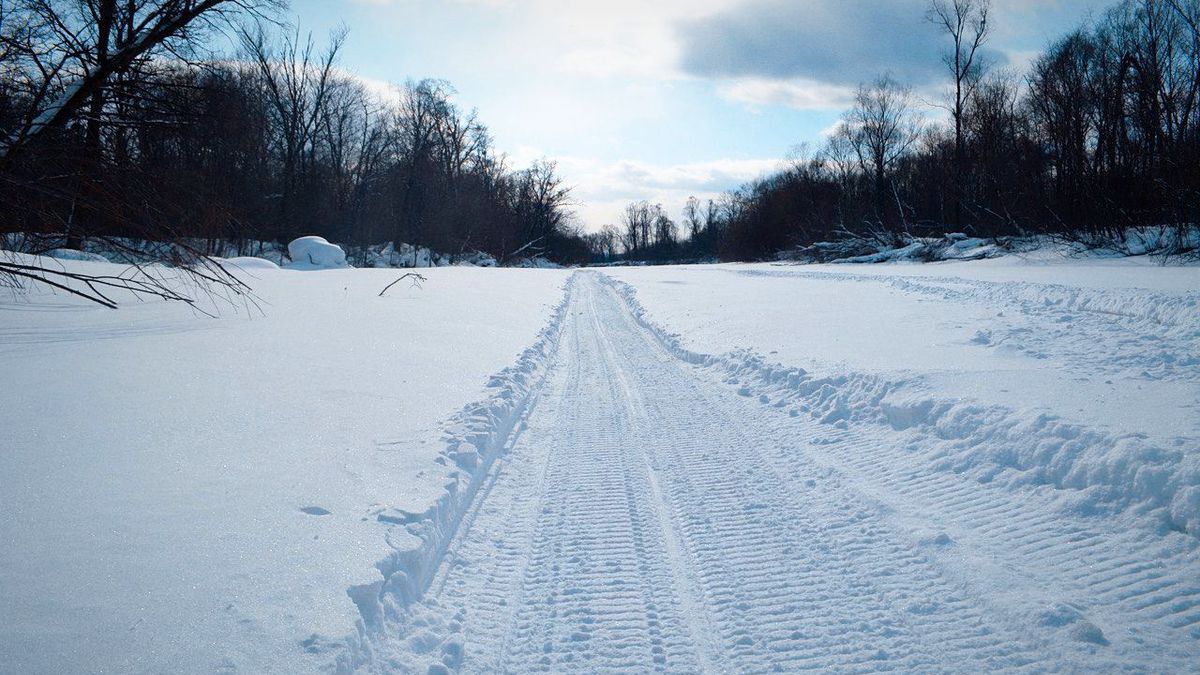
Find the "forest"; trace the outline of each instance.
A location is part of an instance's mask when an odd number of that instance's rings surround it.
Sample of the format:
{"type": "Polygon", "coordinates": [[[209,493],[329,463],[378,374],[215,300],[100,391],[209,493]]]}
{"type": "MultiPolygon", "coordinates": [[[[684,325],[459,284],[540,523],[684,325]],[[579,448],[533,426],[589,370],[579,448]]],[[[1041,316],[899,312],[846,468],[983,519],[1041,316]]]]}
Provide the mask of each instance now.
{"type": "Polygon", "coordinates": [[[946,93],[933,101],[887,73],[859,87],[852,104],[820,147],[800,147],[785,169],[711,201],[689,200],[678,224],[661,205],[639,202],[629,205],[621,222],[592,235],[593,251],[602,259],[616,249],[637,260],[760,260],[822,242],[846,242],[838,251],[853,251],[856,245],[895,247],[914,237],[959,233],[990,238],[1048,234],[1092,245],[1116,244],[1130,227],[1162,227],[1185,248],[1192,240],[1184,232],[1200,222],[1200,6],[1195,0],[1122,0],[1088,23],[1051,43],[1024,73],[989,63],[987,45],[994,24],[989,0],[933,0],[926,18],[943,34],[946,93]]]}
{"type": "Polygon", "coordinates": [[[452,255],[485,252],[502,263],[518,256],[543,256],[566,262],[586,262],[588,252],[568,209],[570,192],[549,160],[515,169],[495,147],[484,121],[455,103],[456,91],[449,82],[421,78],[378,92],[337,65],[347,32],[338,30],[322,43],[277,19],[282,6],[263,0],[1,0],[0,9],[0,137],[7,141],[0,153],[0,204],[5,212],[0,231],[45,235],[43,247],[79,248],[85,239],[123,237],[156,241],[191,242],[190,249],[231,242],[238,254],[251,255],[259,241],[286,242],[303,235],[321,235],[345,245],[411,244],[452,255]]]}
{"type": "Polygon", "coordinates": [[[885,73],[860,85],[850,106],[820,146],[799,146],[784,169],[713,200],[689,199],[677,221],[662,204],[630,203],[621,221],[587,232],[572,212],[571,191],[551,159],[513,168],[475,112],[461,108],[451,82],[415,78],[382,91],[338,66],[345,30],[317,39],[277,20],[282,5],[273,0],[0,0],[0,204],[5,212],[0,231],[42,236],[43,248],[78,248],[87,239],[123,237],[188,244],[202,254],[207,241],[248,255],[259,242],[285,243],[301,235],[320,235],[349,247],[408,244],[459,257],[484,252],[502,264],[539,256],[564,264],[619,261],[763,260],[829,241],[893,246],[915,237],[957,233],[990,238],[1046,234],[1093,242],[1118,240],[1127,228],[1154,226],[1182,231],[1200,221],[1200,4],[1193,0],[1122,0],[1046,47],[1023,73],[993,61],[988,46],[994,24],[990,0],[932,0],[926,18],[940,33],[946,87],[934,97],[885,73]]]}

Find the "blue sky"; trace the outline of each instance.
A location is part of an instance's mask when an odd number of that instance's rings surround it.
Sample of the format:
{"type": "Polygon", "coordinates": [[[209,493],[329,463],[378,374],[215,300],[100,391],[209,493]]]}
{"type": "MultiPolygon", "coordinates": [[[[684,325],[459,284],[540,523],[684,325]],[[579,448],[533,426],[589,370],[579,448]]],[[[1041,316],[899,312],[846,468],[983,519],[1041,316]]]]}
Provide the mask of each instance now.
{"type": "MultiPolygon", "coordinates": [[[[941,39],[923,19],[924,0],[294,0],[291,8],[301,28],[319,37],[341,23],[351,31],[340,65],[377,85],[427,77],[445,78],[455,85],[461,106],[476,109],[516,168],[542,156],[555,160],[574,189],[575,211],[589,229],[618,220],[623,205],[635,199],[657,200],[676,214],[687,196],[711,197],[775,168],[796,144],[817,144],[838,117],[856,83],[888,70],[931,99],[939,95],[941,39]]],[[[994,60],[1022,71],[1033,52],[1111,3],[1092,0],[993,0],[994,60]]]]}

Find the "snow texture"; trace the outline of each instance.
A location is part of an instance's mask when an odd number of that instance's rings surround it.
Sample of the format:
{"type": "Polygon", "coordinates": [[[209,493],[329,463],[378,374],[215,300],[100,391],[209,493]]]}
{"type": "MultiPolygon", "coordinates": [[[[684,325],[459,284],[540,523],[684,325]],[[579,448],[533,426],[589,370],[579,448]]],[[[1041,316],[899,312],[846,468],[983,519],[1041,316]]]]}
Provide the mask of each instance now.
{"type": "MultiPolygon", "coordinates": [[[[733,265],[593,271],[433,269],[428,284],[375,297],[395,271],[335,270],[317,276],[261,267],[245,271],[269,307],[265,316],[202,319],[181,306],[147,301],[110,312],[43,291],[0,304],[0,362],[11,382],[0,402],[0,424],[12,437],[0,467],[7,508],[0,515],[1,663],[17,672],[165,671],[399,673],[586,672],[1190,672],[1200,660],[1200,295],[1200,269],[1108,261],[1067,261],[1033,255],[934,265],[810,266],[733,265]]],[[[60,261],[84,270],[113,270],[108,263],[60,261]]]]}
{"type": "MultiPolygon", "coordinates": [[[[175,304],[116,295],[123,305],[115,312],[45,289],[18,296],[0,288],[0,364],[6,385],[0,393],[0,617],[0,673],[191,672],[318,673],[343,653],[360,613],[347,591],[382,578],[376,564],[409,541],[395,518],[430,512],[465,473],[445,458],[444,419],[472,401],[489,401],[497,390],[487,385],[532,344],[560,302],[566,273],[541,270],[482,270],[450,267],[427,270],[423,289],[400,283],[381,299],[377,293],[398,276],[394,270],[332,270],[318,274],[266,269],[239,271],[260,297],[261,313],[218,301],[204,308],[221,315],[214,320],[175,304]]],[[[124,266],[91,262],[49,261],[104,275],[125,272],[124,266]]]]}
{"type": "MultiPolygon", "coordinates": [[[[425,593],[374,612],[352,658],[339,662],[340,672],[767,672],[771,671],[906,672],[1189,670],[1200,655],[1200,579],[1191,497],[1177,498],[1195,484],[1194,453],[1164,451],[1045,417],[1034,422],[996,405],[940,404],[876,375],[816,376],[796,367],[774,366],[744,349],[717,356],[695,351],[651,320],[630,286],[587,271],[574,277],[556,346],[545,351],[546,373],[502,457],[497,458],[441,554],[425,593]],[[1072,466],[1056,484],[1060,462],[1072,466]]],[[[718,270],[621,272],[630,277],[698,276],[722,286],[718,270]]],[[[658,298],[661,308],[685,303],[668,291],[658,298]]],[[[743,322],[756,307],[748,302],[733,318],[743,322]]]]}

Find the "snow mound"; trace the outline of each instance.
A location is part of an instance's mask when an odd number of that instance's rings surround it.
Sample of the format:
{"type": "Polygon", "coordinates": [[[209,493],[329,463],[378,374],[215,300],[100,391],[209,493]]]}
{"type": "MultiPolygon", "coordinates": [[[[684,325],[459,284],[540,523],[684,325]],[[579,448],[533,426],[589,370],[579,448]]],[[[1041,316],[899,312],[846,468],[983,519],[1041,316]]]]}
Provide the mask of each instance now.
{"type": "Polygon", "coordinates": [[[271,261],[263,258],[253,257],[245,256],[247,257],[236,257],[232,258],[218,259],[218,263],[242,270],[272,270],[281,269],[278,265],[271,261]]]}
{"type": "Polygon", "coordinates": [[[348,267],[346,255],[342,248],[329,242],[321,236],[305,236],[288,243],[288,250],[289,256],[293,262],[286,266],[290,269],[305,270],[339,269],[348,267]]]}
{"type": "Polygon", "coordinates": [[[45,252],[41,254],[42,256],[60,260],[66,260],[92,262],[108,262],[108,259],[98,254],[78,250],[63,248],[57,248],[45,252]]]}
{"type": "Polygon", "coordinates": [[[476,252],[476,253],[464,259],[460,260],[459,264],[465,266],[469,266],[491,268],[498,267],[499,263],[494,257],[482,252],[476,252]]]}

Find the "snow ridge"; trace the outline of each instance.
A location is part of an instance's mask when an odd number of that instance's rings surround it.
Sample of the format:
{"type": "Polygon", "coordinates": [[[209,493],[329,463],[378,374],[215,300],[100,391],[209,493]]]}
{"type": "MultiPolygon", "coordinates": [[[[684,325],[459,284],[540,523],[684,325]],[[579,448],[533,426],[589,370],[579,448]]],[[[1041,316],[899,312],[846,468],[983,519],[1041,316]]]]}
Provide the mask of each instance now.
{"type": "Polygon", "coordinates": [[[399,622],[421,609],[415,607],[429,588],[448,547],[470,509],[498,457],[505,453],[522,431],[525,419],[534,405],[547,374],[547,366],[558,345],[575,279],[574,275],[565,283],[563,296],[553,311],[550,320],[514,365],[492,376],[488,383],[489,397],[466,406],[445,424],[443,440],[445,444],[438,462],[455,468],[441,498],[422,514],[390,509],[378,514],[379,521],[393,525],[387,539],[394,550],[375,565],[383,577],[373,583],[351,586],[347,592],[361,613],[354,634],[347,639],[349,650],[338,657],[336,667],[339,674],[373,667],[375,644],[390,623],[399,622]]]}
{"type": "MultiPolygon", "coordinates": [[[[635,287],[606,275],[602,276],[628,304],[634,317],[680,359],[720,371],[726,383],[739,387],[739,392],[797,417],[804,414],[836,431],[868,423],[900,433],[909,462],[923,464],[938,472],[958,474],[983,484],[993,483],[1013,489],[1052,490],[1051,497],[1062,510],[1082,516],[1099,516],[1125,512],[1150,519],[1162,532],[1177,531],[1200,539],[1200,449],[1180,438],[1174,447],[1161,447],[1138,435],[1107,432],[1083,427],[1045,414],[1016,412],[1002,407],[938,399],[922,391],[920,379],[889,381],[876,376],[852,373],[817,378],[802,369],[773,364],[751,351],[739,350],[723,355],[704,355],[686,348],[679,337],[654,322],[638,301],[635,287]]],[[[1066,293],[1056,301],[1092,311],[1119,312],[1191,331],[1200,320],[1187,314],[1197,298],[1180,298],[1174,307],[1154,309],[1114,305],[1077,293],[1066,293]]]]}

